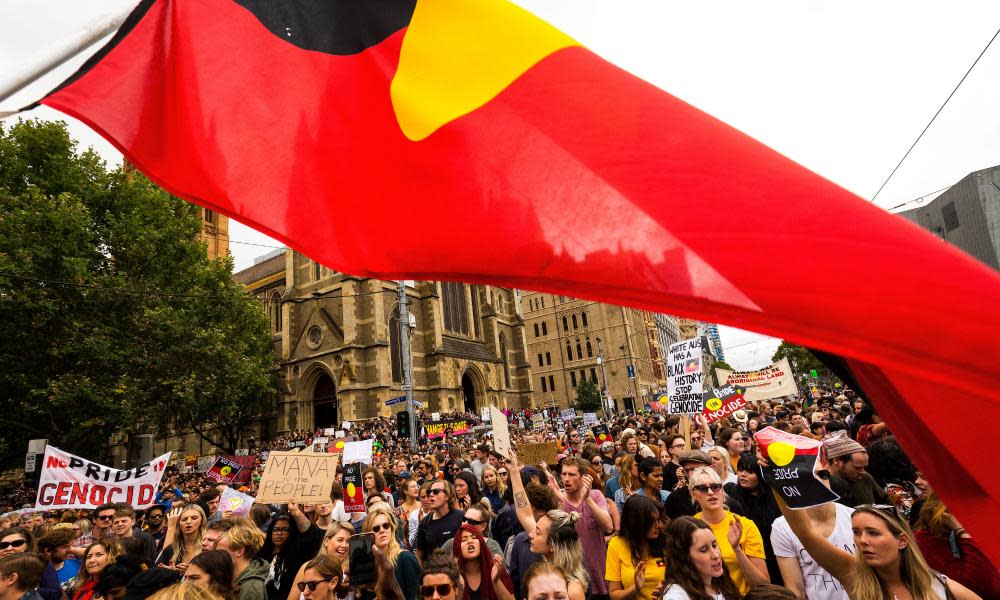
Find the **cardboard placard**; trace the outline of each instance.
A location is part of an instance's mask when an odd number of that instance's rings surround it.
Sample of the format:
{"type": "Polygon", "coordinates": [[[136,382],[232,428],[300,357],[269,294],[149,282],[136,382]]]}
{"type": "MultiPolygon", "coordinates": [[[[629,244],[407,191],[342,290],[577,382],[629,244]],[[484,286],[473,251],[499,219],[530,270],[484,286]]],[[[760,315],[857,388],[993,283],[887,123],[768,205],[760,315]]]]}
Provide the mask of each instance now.
{"type": "Polygon", "coordinates": [[[363,480],[362,475],[363,469],[361,463],[354,463],[352,464],[345,464],[344,468],[343,485],[343,494],[344,510],[347,512],[366,512],[364,499],[363,480]]]}
{"type": "Polygon", "coordinates": [[[561,450],[558,442],[554,441],[548,441],[550,442],[518,444],[516,448],[518,454],[519,462],[524,466],[534,466],[541,462],[545,462],[545,464],[556,464],[558,461],[557,457],[561,450]]]}
{"type": "Polygon", "coordinates": [[[692,414],[702,411],[703,378],[702,363],[702,338],[695,338],[670,345],[668,350],[667,377],[669,403],[668,414],[692,414]]]}
{"type": "Polygon", "coordinates": [[[490,406],[489,411],[493,428],[493,445],[497,453],[506,458],[510,456],[511,441],[506,417],[502,412],[495,407],[490,406]]]}
{"type": "Polygon", "coordinates": [[[817,474],[820,469],[819,461],[822,442],[801,436],[791,434],[772,427],[766,427],[754,436],[763,455],[769,459],[770,465],[762,468],[764,478],[782,497],[790,508],[803,509],[838,500],[839,496],[824,484],[817,474]]]}
{"type": "Polygon", "coordinates": [[[329,503],[332,484],[340,457],[336,454],[281,452],[272,451],[265,464],[255,501],[263,503],[283,503],[291,501],[302,503],[329,503]]]}

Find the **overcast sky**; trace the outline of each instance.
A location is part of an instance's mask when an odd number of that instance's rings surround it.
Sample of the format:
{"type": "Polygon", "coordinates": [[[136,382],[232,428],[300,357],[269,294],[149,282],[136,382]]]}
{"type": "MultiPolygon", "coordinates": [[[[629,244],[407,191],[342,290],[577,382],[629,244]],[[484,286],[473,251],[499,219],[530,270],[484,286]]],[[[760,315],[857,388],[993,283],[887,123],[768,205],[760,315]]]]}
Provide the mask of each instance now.
{"type": "MultiPolygon", "coordinates": [[[[517,0],[605,58],[723,120],[863,198],[870,199],[1000,26],[1000,2],[815,2],[800,0],[701,3],[577,0],[517,0]]],[[[1000,42],[995,42],[875,202],[886,209],[950,185],[969,172],[1000,164],[1000,42]]],[[[80,3],[76,0],[4,0],[0,5],[0,86],[64,44],[84,25],[131,2],[80,3]]],[[[757,368],[767,363],[779,341],[725,327],[721,333],[729,362],[736,368],[757,368]]],[[[231,248],[238,269],[252,264],[252,259],[271,250],[276,242],[238,223],[230,224],[231,248]]],[[[43,107],[24,114],[36,118],[66,120],[82,146],[93,146],[113,164],[122,158],[107,142],[75,120],[43,107]]],[[[0,105],[0,110],[11,110],[37,99],[86,59],[82,56],[0,105]]]]}

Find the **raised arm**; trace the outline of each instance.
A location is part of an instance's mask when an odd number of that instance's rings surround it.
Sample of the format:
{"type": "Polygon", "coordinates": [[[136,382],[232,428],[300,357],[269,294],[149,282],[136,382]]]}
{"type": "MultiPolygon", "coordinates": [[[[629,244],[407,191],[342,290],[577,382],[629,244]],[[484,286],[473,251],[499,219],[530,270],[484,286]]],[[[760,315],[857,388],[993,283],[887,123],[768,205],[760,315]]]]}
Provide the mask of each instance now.
{"type": "Polygon", "coordinates": [[[802,510],[791,510],[777,491],[772,490],[777,503],[791,530],[800,541],[805,549],[818,564],[840,582],[845,589],[853,589],[854,578],[855,556],[832,544],[815,529],[807,513],[802,510]]]}
{"type": "Polygon", "coordinates": [[[510,477],[512,492],[516,514],[519,521],[525,531],[530,533],[535,531],[537,526],[532,509],[528,500],[520,474],[520,464],[515,450],[511,447],[509,461],[510,477]]]}

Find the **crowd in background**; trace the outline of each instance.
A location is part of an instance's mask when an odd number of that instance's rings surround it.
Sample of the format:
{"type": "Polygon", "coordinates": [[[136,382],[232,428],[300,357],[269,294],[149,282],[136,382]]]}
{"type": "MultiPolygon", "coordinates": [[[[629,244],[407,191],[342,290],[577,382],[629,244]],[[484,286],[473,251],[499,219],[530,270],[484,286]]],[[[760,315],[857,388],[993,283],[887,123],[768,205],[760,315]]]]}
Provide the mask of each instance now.
{"type": "MultiPolygon", "coordinates": [[[[529,410],[507,414],[515,447],[507,458],[496,453],[477,414],[439,415],[440,420],[466,419],[469,431],[431,440],[422,435],[416,451],[397,432],[396,420],[384,418],[350,424],[344,433],[355,439],[374,439],[379,450],[363,471],[364,511],[347,512],[342,498],[343,466],[338,468],[329,503],[271,505],[254,503],[247,514],[234,515],[219,504],[226,487],[188,469],[167,471],[154,505],[138,513],[129,505],[109,504],[86,510],[36,512],[9,506],[0,518],[0,600],[11,597],[84,600],[156,597],[291,600],[300,598],[470,600],[654,600],[766,598],[860,599],[1000,598],[1000,576],[896,442],[891,429],[866,402],[847,389],[835,388],[797,398],[754,403],[717,423],[651,412],[600,419],[610,438],[602,443],[577,419],[563,423],[556,411],[544,411],[540,426],[529,410]],[[824,442],[822,479],[841,499],[805,510],[790,511],[764,480],[753,434],[769,426],[824,442]],[[372,533],[377,576],[373,582],[352,584],[349,551],[351,537],[372,533]],[[538,465],[521,464],[518,450],[545,440],[558,442],[558,455],[538,465]]],[[[270,451],[311,445],[323,428],[250,443],[250,451],[261,459],[270,451]]],[[[254,495],[262,459],[240,491],[254,495]]]]}

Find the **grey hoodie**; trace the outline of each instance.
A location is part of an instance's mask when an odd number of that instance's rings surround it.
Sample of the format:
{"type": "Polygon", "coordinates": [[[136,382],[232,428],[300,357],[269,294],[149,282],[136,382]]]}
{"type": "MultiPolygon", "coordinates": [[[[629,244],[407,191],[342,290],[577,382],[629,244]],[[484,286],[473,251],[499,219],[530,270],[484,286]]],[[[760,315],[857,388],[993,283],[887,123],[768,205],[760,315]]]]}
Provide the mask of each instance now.
{"type": "Polygon", "coordinates": [[[237,577],[235,582],[239,589],[238,600],[267,600],[264,582],[269,570],[269,563],[262,559],[253,559],[242,573],[237,577]]]}

